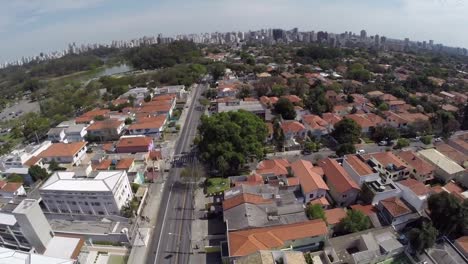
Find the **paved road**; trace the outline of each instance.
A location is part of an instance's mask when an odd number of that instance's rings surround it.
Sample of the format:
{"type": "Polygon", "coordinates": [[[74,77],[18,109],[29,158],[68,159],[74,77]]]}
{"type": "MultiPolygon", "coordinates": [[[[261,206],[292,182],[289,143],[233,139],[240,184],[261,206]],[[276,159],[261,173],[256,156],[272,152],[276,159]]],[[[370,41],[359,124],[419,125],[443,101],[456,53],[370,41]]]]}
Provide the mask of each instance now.
{"type": "MultiPolygon", "coordinates": [[[[170,172],[164,187],[163,193],[153,237],[151,240],[147,261],[148,264],[165,263],[188,263],[191,252],[190,240],[191,232],[191,224],[193,217],[193,195],[193,189],[191,183],[185,183],[180,180],[180,173],[183,168],[173,167],[170,172]]],[[[189,106],[186,122],[182,129],[180,137],[175,147],[174,155],[179,155],[184,152],[189,152],[193,138],[196,134],[196,129],[198,125],[202,112],[195,109],[202,91],[207,87],[200,84],[195,90],[195,94],[189,106]]]]}

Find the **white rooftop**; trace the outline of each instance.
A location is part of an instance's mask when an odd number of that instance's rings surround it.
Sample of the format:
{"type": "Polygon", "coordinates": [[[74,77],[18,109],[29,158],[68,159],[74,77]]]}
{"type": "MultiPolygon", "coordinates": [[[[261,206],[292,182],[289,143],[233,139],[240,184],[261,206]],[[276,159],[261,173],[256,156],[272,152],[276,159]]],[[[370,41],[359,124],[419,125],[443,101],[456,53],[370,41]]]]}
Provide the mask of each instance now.
{"type": "Polygon", "coordinates": [[[75,177],[75,172],[64,171],[60,171],[54,173],[43,185],[40,189],[43,190],[70,191],[77,191],[100,192],[104,192],[108,191],[112,192],[119,180],[126,175],[126,171],[103,171],[97,172],[94,177],[75,177]]]}
{"type": "Polygon", "coordinates": [[[427,150],[422,150],[418,152],[419,154],[432,163],[441,169],[449,174],[453,174],[458,173],[465,170],[464,169],[464,168],[459,165],[454,161],[449,158],[435,149],[425,149],[427,150]]]}
{"type": "Polygon", "coordinates": [[[45,256],[57,258],[67,259],[71,259],[75,250],[79,245],[80,241],[80,238],[68,237],[58,236],[54,236],[49,242],[47,245],[47,249],[46,250],[43,254],[45,256]]]}
{"type": "Polygon", "coordinates": [[[73,260],[57,258],[50,257],[42,255],[32,253],[17,251],[1,247],[0,248],[0,264],[73,264],[74,262],[73,260]]]}
{"type": "Polygon", "coordinates": [[[0,224],[5,225],[11,226],[15,225],[17,221],[14,215],[10,214],[0,213],[0,224]]]}

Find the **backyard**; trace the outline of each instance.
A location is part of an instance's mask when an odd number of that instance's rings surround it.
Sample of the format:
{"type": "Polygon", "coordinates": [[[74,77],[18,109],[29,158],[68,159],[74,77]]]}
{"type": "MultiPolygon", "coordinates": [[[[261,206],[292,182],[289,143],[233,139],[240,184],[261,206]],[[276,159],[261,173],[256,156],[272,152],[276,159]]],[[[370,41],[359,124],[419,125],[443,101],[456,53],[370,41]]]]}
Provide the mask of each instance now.
{"type": "Polygon", "coordinates": [[[226,190],[230,188],[229,179],[223,178],[210,178],[206,180],[206,195],[210,196],[218,194],[221,194],[226,190]]]}

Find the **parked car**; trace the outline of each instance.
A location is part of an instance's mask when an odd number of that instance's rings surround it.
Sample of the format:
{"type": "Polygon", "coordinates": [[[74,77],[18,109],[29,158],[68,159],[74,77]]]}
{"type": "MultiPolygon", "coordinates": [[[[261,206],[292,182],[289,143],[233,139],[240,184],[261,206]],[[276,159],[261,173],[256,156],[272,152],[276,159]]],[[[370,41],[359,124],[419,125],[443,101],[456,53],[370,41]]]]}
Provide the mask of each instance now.
{"type": "Polygon", "coordinates": [[[386,141],[382,141],[378,142],[379,147],[380,146],[384,146],[388,145],[388,142],[386,141]]]}
{"type": "Polygon", "coordinates": [[[433,140],[436,142],[442,142],[443,139],[440,137],[438,137],[433,140]]]}
{"type": "Polygon", "coordinates": [[[367,152],[363,149],[359,149],[361,150],[358,150],[357,149],[356,154],[360,154],[361,155],[366,153],[367,152]]]}

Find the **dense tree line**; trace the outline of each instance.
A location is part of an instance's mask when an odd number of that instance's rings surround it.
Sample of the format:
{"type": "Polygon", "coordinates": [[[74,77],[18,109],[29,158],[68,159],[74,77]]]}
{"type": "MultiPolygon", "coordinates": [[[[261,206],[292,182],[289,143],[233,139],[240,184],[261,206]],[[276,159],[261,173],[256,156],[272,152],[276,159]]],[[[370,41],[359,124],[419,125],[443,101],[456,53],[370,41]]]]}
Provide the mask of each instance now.
{"type": "Polygon", "coordinates": [[[135,48],[128,51],[126,57],[135,69],[155,69],[165,67],[171,67],[177,64],[188,63],[193,62],[197,58],[201,57],[201,50],[197,47],[195,43],[187,41],[178,41],[165,45],[154,45],[135,48]]]}

